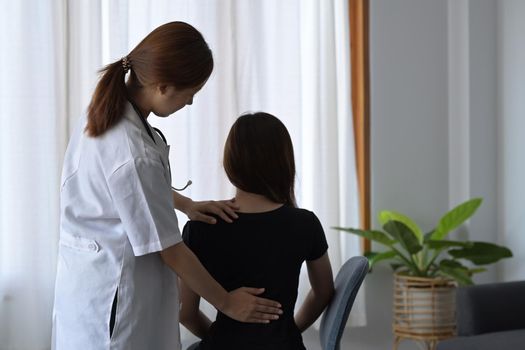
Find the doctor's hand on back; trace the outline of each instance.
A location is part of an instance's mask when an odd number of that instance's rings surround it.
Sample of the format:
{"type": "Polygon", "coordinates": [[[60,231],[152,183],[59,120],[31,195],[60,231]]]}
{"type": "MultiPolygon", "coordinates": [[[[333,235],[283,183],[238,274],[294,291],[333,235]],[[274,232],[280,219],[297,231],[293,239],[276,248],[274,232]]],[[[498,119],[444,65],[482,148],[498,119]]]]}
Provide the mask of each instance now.
{"type": "Polygon", "coordinates": [[[200,263],[198,259],[188,247],[182,242],[161,252],[162,259],[169,266],[176,271],[180,278],[192,289],[207,300],[217,309],[228,316],[238,321],[254,323],[268,323],[269,321],[278,319],[280,314],[282,314],[281,305],[277,302],[256,296],[264,292],[264,288],[249,288],[245,287],[237,289],[228,293],[213,279],[200,263]]]}

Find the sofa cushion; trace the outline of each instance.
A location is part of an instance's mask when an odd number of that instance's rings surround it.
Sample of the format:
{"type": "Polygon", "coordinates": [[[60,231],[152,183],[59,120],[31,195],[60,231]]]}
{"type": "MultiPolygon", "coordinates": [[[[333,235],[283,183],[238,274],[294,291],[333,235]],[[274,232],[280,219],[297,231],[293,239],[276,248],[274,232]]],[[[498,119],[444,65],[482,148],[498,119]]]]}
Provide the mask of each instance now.
{"type": "Polygon", "coordinates": [[[479,335],[479,334],[520,329],[525,329],[525,281],[519,281],[517,282],[512,282],[485,284],[458,288],[456,304],[457,306],[457,335],[462,336],[479,335]]]}

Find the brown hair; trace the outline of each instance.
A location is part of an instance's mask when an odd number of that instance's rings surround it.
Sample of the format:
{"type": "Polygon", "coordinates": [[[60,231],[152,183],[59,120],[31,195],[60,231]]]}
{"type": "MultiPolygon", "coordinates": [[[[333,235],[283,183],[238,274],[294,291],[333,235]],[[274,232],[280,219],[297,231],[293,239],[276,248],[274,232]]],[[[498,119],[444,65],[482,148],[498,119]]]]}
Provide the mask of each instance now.
{"type": "Polygon", "coordinates": [[[238,118],[231,128],[225,144],[223,165],[227,175],[232,184],[243,191],[263,195],[274,202],[281,203],[295,207],[296,203],[294,190],[295,176],[295,165],[293,147],[290,136],[284,124],[276,117],[266,113],[259,112],[252,114],[247,114],[238,118]]]}
{"type": "Polygon", "coordinates": [[[102,75],[97,85],[88,108],[88,121],[86,130],[90,136],[99,136],[116,124],[122,118],[127,98],[125,79],[126,71],[130,68],[130,83],[139,86],[144,86],[152,84],[161,84],[172,85],[179,89],[193,88],[202,84],[209,78],[213,69],[213,59],[211,51],[200,32],[190,25],[183,22],[170,22],[155,29],[138,44],[126,57],[128,64],[124,60],[119,60],[106,66],[100,71],[102,75]]]}

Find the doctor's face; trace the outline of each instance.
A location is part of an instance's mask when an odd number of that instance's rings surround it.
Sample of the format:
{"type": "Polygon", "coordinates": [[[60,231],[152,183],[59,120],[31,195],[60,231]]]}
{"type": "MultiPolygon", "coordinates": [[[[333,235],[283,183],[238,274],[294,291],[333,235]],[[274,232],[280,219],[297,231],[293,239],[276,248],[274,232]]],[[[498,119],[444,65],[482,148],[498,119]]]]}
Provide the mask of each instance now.
{"type": "Polygon", "coordinates": [[[167,117],[172,114],[181,109],[187,105],[191,105],[193,102],[194,95],[204,86],[205,82],[204,83],[194,88],[178,89],[176,87],[167,85],[161,85],[157,86],[153,100],[152,111],[154,114],[160,117],[167,117]]]}

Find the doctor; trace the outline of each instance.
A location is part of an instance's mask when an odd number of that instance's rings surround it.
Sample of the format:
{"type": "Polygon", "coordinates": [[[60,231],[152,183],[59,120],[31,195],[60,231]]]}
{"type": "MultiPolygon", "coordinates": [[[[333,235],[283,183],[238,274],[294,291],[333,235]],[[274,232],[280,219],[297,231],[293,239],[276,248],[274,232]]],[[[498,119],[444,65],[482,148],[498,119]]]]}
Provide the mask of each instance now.
{"type": "Polygon", "coordinates": [[[81,120],[69,143],[64,162],[61,186],[61,216],[59,251],[53,317],[53,349],[62,350],[80,349],[85,350],[117,349],[122,350],[180,350],[178,276],[191,288],[222,312],[235,320],[256,323],[267,323],[278,318],[282,312],[280,303],[259,297],[265,290],[260,288],[241,288],[227,293],[206,271],[192,252],[182,243],[174,208],[186,213],[190,219],[213,223],[214,219],[207,214],[215,214],[228,221],[235,217],[236,204],[228,201],[197,202],[172,191],[167,145],[146,120],[149,113],[165,118],[186,105],[191,105],[193,97],[207,81],[213,69],[212,54],[201,34],[189,24],[173,22],[158,27],[124,58],[105,67],[94,93],[85,118],[81,120]],[[130,77],[125,83],[126,72],[130,77]]]}

